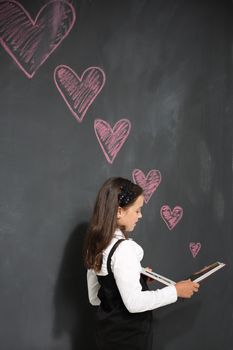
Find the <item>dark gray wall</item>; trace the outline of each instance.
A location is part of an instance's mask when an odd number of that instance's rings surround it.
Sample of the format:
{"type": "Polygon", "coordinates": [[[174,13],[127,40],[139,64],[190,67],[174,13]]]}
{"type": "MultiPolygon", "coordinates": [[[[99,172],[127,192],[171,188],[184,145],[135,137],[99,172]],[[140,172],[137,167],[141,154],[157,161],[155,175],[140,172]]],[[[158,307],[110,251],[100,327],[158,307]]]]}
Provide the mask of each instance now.
{"type": "MultiPolygon", "coordinates": [[[[46,9],[44,14],[55,18],[53,26],[45,25],[43,38],[39,36],[42,44],[34,53],[35,74],[31,76],[20,67],[9,48],[12,38],[5,30],[11,28],[2,10],[7,1],[0,3],[0,35],[9,41],[0,47],[0,185],[0,350],[94,350],[93,327],[93,310],[88,306],[85,276],[81,255],[83,236],[99,186],[110,176],[121,176],[132,178],[133,169],[139,169],[146,175],[152,169],[160,170],[162,181],[143,209],[143,219],[132,234],[145,250],[143,265],[151,266],[158,272],[176,280],[182,279],[203,266],[217,260],[226,262],[228,266],[201,284],[200,293],[188,301],[178,303],[156,311],[154,327],[155,339],[154,350],[198,349],[231,350],[233,346],[233,278],[232,197],[232,18],[233,14],[231,1],[172,0],[127,0],[113,1],[83,0],[70,2],[76,14],[76,20],[69,34],[42,64],[43,53],[49,53],[48,44],[55,43],[52,29],[61,23],[61,7],[54,7],[52,14],[46,9]],[[59,64],[69,66],[79,77],[89,67],[98,67],[105,74],[106,80],[102,90],[87,110],[81,123],[76,120],[55,85],[53,72],[59,64]],[[121,119],[128,119],[132,125],[129,136],[111,164],[107,161],[94,132],[95,119],[103,119],[113,127],[121,119]],[[183,210],[183,217],[170,231],[159,213],[164,204],[174,207],[179,205],[183,210]],[[194,258],[189,248],[191,242],[202,244],[198,253],[194,258]]],[[[22,5],[34,20],[39,10],[49,1],[34,1],[20,0],[22,5]]]]}

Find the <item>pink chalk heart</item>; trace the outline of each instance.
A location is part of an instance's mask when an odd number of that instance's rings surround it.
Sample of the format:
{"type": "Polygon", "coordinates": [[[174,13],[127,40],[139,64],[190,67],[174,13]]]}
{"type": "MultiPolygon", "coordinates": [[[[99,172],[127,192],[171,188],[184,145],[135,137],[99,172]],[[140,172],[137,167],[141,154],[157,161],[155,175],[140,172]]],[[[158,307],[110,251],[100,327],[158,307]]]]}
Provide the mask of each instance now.
{"type": "Polygon", "coordinates": [[[112,129],[110,125],[105,121],[100,119],[96,119],[94,123],[94,127],[97,138],[99,143],[108,162],[112,164],[115,158],[125,142],[130,132],[131,126],[130,121],[126,119],[122,119],[117,122],[112,129]]]}
{"type": "Polygon", "coordinates": [[[183,210],[181,207],[177,206],[176,205],[172,211],[168,205],[163,205],[161,208],[160,213],[162,218],[165,222],[170,231],[171,230],[177,225],[177,224],[181,219],[183,215],[183,210]]]}
{"type": "Polygon", "coordinates": [[[199,252],[201,248],[201,243],[197,242],[199,243],[190,242],[189,247],[190,250],[192,254],[193,258],[195,258],[199,252]]]}
{"type": "Polygon", "coordinates": [[[76,16],[74,8],[69,1],[58,0],[50,1],[41,8],[34,21],[29,14],[18,1],[3,1],[0,2],[0,41],[5,50],[13,59],[22,71],[25,73],[28,78],[32,78],[37,70],[68,35],[74,25],[76,16]]]}
{"type": "Polygon", "coordinates": [[[80,78],[70,67],[64,65],[60,65],[55,69],[54,76],[54,80],[57,87],[60,93],[67,105],[71,112],[78,122],[82,122],[83,119],[89,107],[95,99],[102,89],[105,83],[105,73],[100,68],[96,67],[90,67],[86,69],[80,78]]]}
{"type": "Polygon", "coordinates": [[[149,200],[154,192],[155,192],[161,181],[161,174],[159,170],[151,169],[148,173],[146,177],[143,172],[139,169],[134,169],[132,174],[133,180],[136,183],[143,189],[144,193],[144,199],[147,204],[149,200]]]}

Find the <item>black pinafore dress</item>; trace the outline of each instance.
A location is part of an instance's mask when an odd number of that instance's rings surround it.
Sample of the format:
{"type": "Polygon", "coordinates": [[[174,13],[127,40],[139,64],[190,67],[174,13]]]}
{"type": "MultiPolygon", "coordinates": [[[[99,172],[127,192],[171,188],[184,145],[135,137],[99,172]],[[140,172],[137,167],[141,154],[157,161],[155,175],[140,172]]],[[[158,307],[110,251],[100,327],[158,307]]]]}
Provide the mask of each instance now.
{"type": "MultiPolygon", "coordinates": [[[[113,246],[109,254],[107,262],[107,267],[108,275],[104,276],[97,276],[100,286],[98,296],[101,302],[97,312],[97,317],[96,340],[99,350],[152,350],[152,311],[149,311],[137,313],[130,313],[126,308],[123,302],[116,284],[111,268],[111,258],[118,246],[125,239],[120,239],[113,246]]],[[[149,290],[146,281],[141,274],[140,282],[142,286],[142,290],[149,290]]]]}

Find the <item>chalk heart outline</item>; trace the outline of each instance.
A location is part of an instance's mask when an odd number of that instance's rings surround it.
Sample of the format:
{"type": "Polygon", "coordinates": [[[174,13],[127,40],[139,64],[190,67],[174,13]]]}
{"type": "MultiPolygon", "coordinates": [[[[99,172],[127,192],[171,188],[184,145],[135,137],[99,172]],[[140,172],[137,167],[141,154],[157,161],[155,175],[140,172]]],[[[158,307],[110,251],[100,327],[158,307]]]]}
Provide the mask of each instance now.
{"type": "Polygon", "coordinates": [[[60,65],[55,68],[54,74],[54,80],[57,88],[68,107],[71,112],[77,121],[81,123],[88,109],[98,95],[101,91],[105,83],[106,79],[105,73],[101,68],[97,67],[90,67],[85,70],[80,77],[68,66],[64,65],[60,65]]]}
{"type": "Polygon", "coordinates": [[[162,218],[166,224],[169,230],[172,230],[178,223],[181,219],[183,215],[183,209],[179,206],[175,206],[172,211],[171,208],[167,205],[163,205],[160,210],[160,214],[162,218]]]}
{"type": "Polygon", "coordinates": [[[151,169],[145,177],[145,174],[139,169],[134,169],[132,173],[133,181],[139,185],[143,190],[144,197],[145,203],[148,203],[153,193],[155,192],[159,185],[162,179],[160,171],[155,169],[151,169]]]}
{"type": "Polygon", "coordinates": [[[131,122],[127,119],[121,119],[115,124],[113,128],[105,121],[101,119],[96,119],[94,122],[94,128],[97,139],[106,158],[108,163],[112,164],[115,158],[124,144],[128,137],[131,129],[131,122]]]}
{"type": "Polygon", "coordinates": [[[189,244],[189,248],[192,254],[193,258],[195,258],[199,252],[201,248],[201,244],[200,242],[194,243],[196,242],[190,242],[189,244]]]}
{"type": "Polygon", "coordinates": [[[28,78],[32,78],[38,69],[48,58],[52,53],[62,42],[68,35],[73,27],[76,19],[76,13],[74,7],[70,2],[63,0],[52,0],[43,6],[39,11],[34,21],[28,12],[21,4],[16,1],[9,1],[1,0],[0,5],[0,42],[5,50],[13,59],[18,66],[25,74],[28,78]],[[8,13],[10,11],[12,17],[4,18],[4,13],[8,13]],[[47,42],[47,46],[45,44],[44,38],[51,38],[47,42]],[[12,24],[12,18],[16,20],[12,24]]]}

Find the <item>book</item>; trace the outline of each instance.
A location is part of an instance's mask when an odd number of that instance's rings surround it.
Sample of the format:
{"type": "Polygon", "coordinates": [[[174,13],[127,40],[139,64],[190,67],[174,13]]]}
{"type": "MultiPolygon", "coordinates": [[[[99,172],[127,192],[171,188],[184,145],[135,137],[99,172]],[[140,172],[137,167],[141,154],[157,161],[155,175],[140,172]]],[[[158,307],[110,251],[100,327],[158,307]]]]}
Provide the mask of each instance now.
{"type": "Polygon", "coordinates": [[[218,270],[225,266],[226,264],[216,261],[218,262],[213,263],[194,273],[190,276],[187,278],[190,278],[192,281],[199,282],[206,278],[217,271],[218,270]]]}
{"type": "Polygon", "coordinates": [[[155,271],[148,271],[146,268],[142,267],[141,273],[146,276],[158,281],[159,282],[160,282],[168,286],[170,285],[174,285],[177,283],[173,281],[172,280],[165,277],[159,274],[154,272],[155,271]]]}
{"type": "MultiPolygon", "coordinates": [[[[185,279],[190,279],[195,282],[200,282],[226,265],[225,263],[220,262],[216,262],[211,264],[192,274],[188,277],[185,279]]],[[[176,282],[153,271],[148,271],[146,268],[142,267],[141,273],[157,281],[162,283],[167,286],[176,284],[176,282]]]]}

